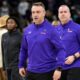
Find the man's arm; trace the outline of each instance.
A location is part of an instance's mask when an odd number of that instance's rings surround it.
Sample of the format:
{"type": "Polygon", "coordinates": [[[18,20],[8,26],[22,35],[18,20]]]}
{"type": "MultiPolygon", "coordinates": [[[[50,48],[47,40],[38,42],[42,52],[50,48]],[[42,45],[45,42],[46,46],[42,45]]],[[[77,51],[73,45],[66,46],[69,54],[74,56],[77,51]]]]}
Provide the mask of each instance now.
{"type": "Polygon", "coordinates": [[[50,34],[52,44],[54,45],[57,51],[58,52],[54,54],[57,54],[57,58],[56,56],[57,62],[57,67],[62,67],[64,64],[66,54],[65,51],[64,47],[59,35],[55,29],[53,28],[52,32],[51,30],[51,36],[50,34]]]}
{"type": "MultiPolygon", "coordinates": [[[[76,60],[80,58],[80,48],[79,46],[79,50],[75,53],[72,55],[67,57],[65,63],[65,64],[69,64],[67,65],[71,64],[76,60]]],[[[77,41],[80,47],[80,26],[78,26],[80,25],[76,26],[75,30],[76,36],[77,41]]]]}
{"type": "Polygon", "coordinates": [[[27,59],[28,54],[27,51],[27,42],[26,35],[23,34],[21,46],[19,58],[19,72],[22,77],[25,77],[26,73],[26,69],[27,59]]]}
{"type": "Polygon", "coordinates": [[[57,54],[57,58],[56,56],[57,62],[57,66],[53,76],[53,79],[56,80],[60,79],[61,75],[62,66],[64,65],[65,57],[66,53],[65,55],[65,50],[60,39],[59,35],[56,31],[54,28],[51,32],[50,38],[52,43],[55,47],[57,51],[58,52],[54,54],[57,54]]]}
{"type": "MultiPolygon", "coordinates": [[[[77,32],[77,37],[79,45],[80,48],[80,25],[79,28],[77,32]]],[[[78,52],[75,54],[73,54],[77,57],[80,57],[80,50],[79,48],[79,52],[78,52]],[[78,56],[78,54],[79,54],[79,55],[78,56]]]]}

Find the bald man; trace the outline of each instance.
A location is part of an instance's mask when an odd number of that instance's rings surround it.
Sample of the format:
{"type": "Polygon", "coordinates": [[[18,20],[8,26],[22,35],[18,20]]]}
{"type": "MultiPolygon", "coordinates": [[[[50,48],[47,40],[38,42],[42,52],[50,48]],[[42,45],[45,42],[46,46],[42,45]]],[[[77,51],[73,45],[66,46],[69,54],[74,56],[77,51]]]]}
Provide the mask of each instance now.
{"type": "Polygon", "coordinates": [[[58,33],[59,31],[60,37],[61,39],[64,44],[64,45],[66,52],[66,58],[63,69],[61,80],[80,80],[80,25],[76,23],[71,19],[71,15],[69,7],[66,5],[61,5],[58,10],[58,16],[61,23],[60,24],[57,28],[58,33]]]}

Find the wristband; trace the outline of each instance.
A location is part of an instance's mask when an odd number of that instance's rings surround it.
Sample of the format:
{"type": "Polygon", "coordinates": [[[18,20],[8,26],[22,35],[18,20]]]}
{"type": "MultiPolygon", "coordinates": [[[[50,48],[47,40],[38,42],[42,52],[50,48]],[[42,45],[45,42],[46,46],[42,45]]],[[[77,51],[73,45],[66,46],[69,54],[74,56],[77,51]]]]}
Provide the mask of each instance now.
{"type": "Polygon", "coordinates": [[[76,54],[73,55],[74,59],[76,59],[78,58],[74,55],[76,54]]]}

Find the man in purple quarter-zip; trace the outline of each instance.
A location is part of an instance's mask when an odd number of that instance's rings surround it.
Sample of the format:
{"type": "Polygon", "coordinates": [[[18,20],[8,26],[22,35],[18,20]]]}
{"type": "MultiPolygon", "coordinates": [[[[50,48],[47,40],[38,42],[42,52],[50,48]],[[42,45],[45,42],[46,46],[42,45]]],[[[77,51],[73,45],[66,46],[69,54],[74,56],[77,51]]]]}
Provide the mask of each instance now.
{"type": "Polygon", "coordinates": [[[80,25],[76,23],[71,19],[71,15],[69,7],[66,5],[61,5],[58,10],[58,16],[61,23],[57,28],[58,33],[59,31],[60,37],[64,45],[66,52],[66,57],[65,64],[63,68],[65,70],[62,71],[62,75],[61,80],[80,80],[80,25]]]}
{"type": "Polygon", "coordinates": [[[63,47],[60,39],[58,34],[51,24],[45,19],[45,14],[46,14],[44,5],[40,2],[36,3],[35,2],[32,6],[31,10],[32,14],[33,23],[31,24],[26,28],[25,29],[23,35],[22,43],[20,52],[19,61],[19,72],[22,77],[25,77],[26,74],[28,80],[56,80],[60,79],[62,66],[64,65],[65,57],[65,51],[63,47]],[[26,65],[26,61],[27,63],[27,68],[26,65]]]}

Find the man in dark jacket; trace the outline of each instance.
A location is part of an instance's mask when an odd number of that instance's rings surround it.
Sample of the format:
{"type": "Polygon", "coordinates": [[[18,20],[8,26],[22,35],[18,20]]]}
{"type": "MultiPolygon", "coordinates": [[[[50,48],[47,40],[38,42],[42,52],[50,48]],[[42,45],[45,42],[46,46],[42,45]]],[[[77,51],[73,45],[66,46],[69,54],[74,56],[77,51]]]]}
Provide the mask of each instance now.
{"type": "Polygon", "coordinates": [[[3,35],[2,38],[2,49],[4,64],[4,68],[7,72],[7,74],[8,80],[19,80],[20,76],[19,78],[18,67],[18,59],[20,47],[21,39],[21,34],[17,28],[18,28],[18,22],[16,18],[12,17],[11,17],[9,18],[8,19],[6,25],[6,26],[8,30],[8,32],[3,35]]]}

